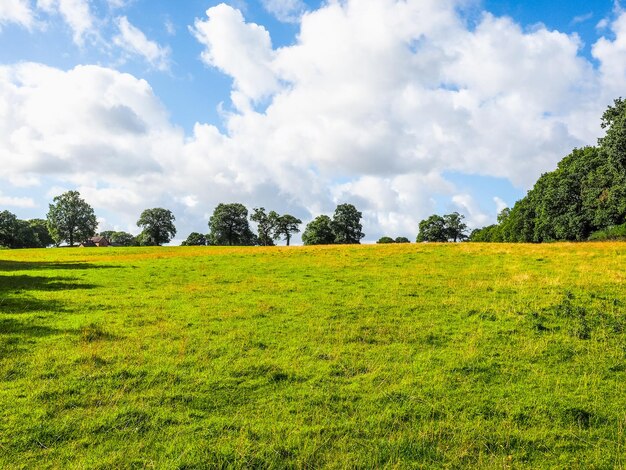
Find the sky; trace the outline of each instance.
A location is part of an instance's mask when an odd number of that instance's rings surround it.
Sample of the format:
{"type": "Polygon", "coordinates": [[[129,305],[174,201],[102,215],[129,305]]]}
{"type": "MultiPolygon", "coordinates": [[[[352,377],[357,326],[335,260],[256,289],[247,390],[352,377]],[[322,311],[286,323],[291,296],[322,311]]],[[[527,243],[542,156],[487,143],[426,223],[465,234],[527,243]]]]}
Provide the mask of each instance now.
{"type": "Polygon", "coordinates": [[[218,203],[236,202],[298,216],[305,224],[320,214],[331,215],[338,204],[351,202],[363,213],[364,241],[372,242],[384,235],[415,239],[419,221],[434,213],[461,212],[472,229],[494,223],[498,212],[521,198],[541,174],[550,170],[575,147],[594,145],[602,134],[600,120],[603,110],[626,90],[626,12],[617,1],[515,0],[235,0],[224,3],[206,0],[0,0],[0,210],[8,210],[23,218],[44,218],[54,196],[76,189],[97,213],[100,230],[122,230],[138,234],[137,220],[144,209],[163,206],[176,214],[177,244],[193,231],[207,233],[207,221],[218,203]]]}

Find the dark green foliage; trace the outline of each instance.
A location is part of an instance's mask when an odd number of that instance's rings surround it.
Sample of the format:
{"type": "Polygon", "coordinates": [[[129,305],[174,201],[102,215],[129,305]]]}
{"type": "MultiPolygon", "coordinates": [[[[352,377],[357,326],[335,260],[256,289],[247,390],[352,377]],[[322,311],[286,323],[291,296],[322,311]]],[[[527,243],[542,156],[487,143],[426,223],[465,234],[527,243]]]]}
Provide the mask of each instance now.
{"type": "Polygon", "coordinates": [[[54,241],[49,232],[46,221],[42,219],[32,219],[28,221],[30,227],[34,234],[37,244],[29,247],[35,248],[44,248],[53,245],[54,241]]]}
{"type": "Polygon", "coordinates": [[[137,222],[137,226],[144,228],[140,238],[140,244],[150,246],[159,246],[165,243],[169,243],[176,234],[176,229],[174,225],[175,217],[171,211],[161,208],[145,209],[137,222]]]}
{"type": "Polygon", "coordinates": [[[49,211],[47,215],[47,224],[49,232],[57,245],[66,240],[72,247],[75,241],[83,241],[94,235],[97,227],[97,220],[93,208],[82,199],[78,191],[69,191],[53,199],[54,204],[49,204],[49,211]]]}
{"type": "Polygon", "coordinates": [[[380,244],[384,244],[395,243],[395,240],[392,238],[388,236],[383,236],[375,243],[380,244]]]}
{"type": "Polygon", "coordinates": [[[301,220],[289,214],[285,214],[278,217],[276,225],[274,229],[274,238],[278,239],[283,235],[287,246],[289,246],[292,234],[299,233],[300,231],[299,226],[302,222],[301,220]]]}
{"type": "Polygon", "coordinates": [[[336,209],[331,224],[331,228],[335,237],[334,243],[339,244],[359,244],[364,235],[360,221],[362,217],[362,213],[358,211],[354,205],[350,204],[340,204],[336,209]]]}
{"type": "Polygon", "coordinates": [[[262,208],[254,208],[252,216],[251,214],[249,219],[257,224],[258,240],[260,246],[274,246],[274,233],[277,227],[279,215],[274,211],[270,211],[269,214],[265,212],[265,208],[261,207],[262,208]]]}
{"type": "Polygon", "coordinates": [[[447,242],[448,240],[444,217],[435,214],[424,220],[419,223],[419,232],[416,241],[419,242],[447,242]]]}
{"type": "Polygon", "coordinates": [[[18,229],[18,221],[17,216],[10,212],[6,210],[1,212],[0,213],[0,246],[8,248],[13,248],[15,244],[16,233],[18,229]]]}
{"type": "Polygon", "coordinates": [[[139,244],[136,237],[129,233],[122,231],[104,231],[99,233],[99,235],[105,237],[112,245],[117,246],[127,246],[125,247],[134,246],[138,246],[139,244]]]}
{"type": "Polygon", "coordinates": [[[607,227],[606,229],[600,230],[595,232],[590,235],[589,240],[595,241],[608,240],[626,240],[626,223],[621,225],[607,227]]]}
{"type": "Polygon", "coordinates": [[[410,240],[406,237],[400,236],[395,239],[395,243],[410,243],[410,240]]]}
{"type": "Polygon", "coordinates": [[[332,230],[331,225],[332,222],[329,216],[324,215],[320,215],[310,222],[305,229],[302,236],[303,245],[318,245],[333,244],[335,240],[335,236],[332,230]]]}
{"type": "Polygon", "coordinates": [[[484,228],[472,234],[472,241],[539,242],[562,240],[578,241],[585,240],[595,233],[594,239],[602,239],[603,233],[611,228],[626,223],[626,102],[620,98],[615,101],[613,106],[609,106],[602,118],[602,127],[607,130],[605,137],[599,139],[597,147],[588,147],[577,149],[560,161],[556,170],[543,174],[524,198],[517,202],[507,215],[498,221],[498,225],[484,228]]]}
{"type": "Polygon", "coordinates": [[[245,246],[258,244],[258,238],[254,235],[250,229],[248,221],[248,212],[245,206],[239,203],[230,203],[228,204],[220,203],[215,209],[208,223],[210,232],[207,238],[207,244],[212,245],[245,246]]]}
{"type": "Polygon", "coordinates": [[[464,216],[459,214],[458,212],[452,212],[454,213],[443,215],[447,239],[454,242],[461,241],[467,239],[467,225],[463,222],[464,216]]]}
{"type": "Polygon", "coordinates": [[[54,243],[48,231],[46,221],[39,219],[35,219],[27,221],[18,219],[15,215],[7,210],[0,212],[0,247],[13,248],[44,248],[54,243]]]}
{"type": "Polygon", "coordinates": [[[192,232],[187,238],[186,240],[182,242],[181,246],[202,246],[207,245],[207,241],[206,236],[200,233],[196,232],[192,232]]]}

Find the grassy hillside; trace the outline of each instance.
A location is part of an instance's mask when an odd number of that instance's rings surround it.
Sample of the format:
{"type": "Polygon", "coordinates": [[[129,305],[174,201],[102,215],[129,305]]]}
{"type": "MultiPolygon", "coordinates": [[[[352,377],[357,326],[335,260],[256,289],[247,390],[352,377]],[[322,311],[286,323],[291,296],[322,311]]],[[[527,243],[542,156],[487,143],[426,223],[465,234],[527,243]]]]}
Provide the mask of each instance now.
{"type": "Polygon", "coordinates": [[[194,248],[67,249],[0,251],[0,468],[87,467],[91,468],[344,467],[624,468],[626,458],[626,243],[519,245],[448,244],[290,248],[194,248]]]}

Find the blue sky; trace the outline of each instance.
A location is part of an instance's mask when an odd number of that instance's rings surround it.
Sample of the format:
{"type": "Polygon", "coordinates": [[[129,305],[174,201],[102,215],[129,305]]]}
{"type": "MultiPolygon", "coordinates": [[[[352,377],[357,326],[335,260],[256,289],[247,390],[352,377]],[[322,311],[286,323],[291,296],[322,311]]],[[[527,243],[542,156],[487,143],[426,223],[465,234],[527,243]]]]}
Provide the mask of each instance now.
{"type": "Polygon", "coordinates": [[[79,189],[101,219],[101,229],[137,230],[134,223],[142,209],[161,205],[176,212],[180,240],[192,231],[205,231],[208,217],[218,202],[235,202],[293,213],[306,221],[322,213],[331,213],[336,203],[352,202],[364,212],[366,241],[385,235],[415,237],[418,221],[434,212],[460,211],[474,227],[493,222],[499,209],[521,197],[541,173],[550,170],[572,147],[593,144],[600,135],[599,114],[626,86],[626,16],[617,2],[417,0],[351,0],[327,3],[278,0],[217,2],[194,0],[0,0],[0,170],[0,207],[24,217],[44,217],[51,198],[65,189],[79,189]]]}

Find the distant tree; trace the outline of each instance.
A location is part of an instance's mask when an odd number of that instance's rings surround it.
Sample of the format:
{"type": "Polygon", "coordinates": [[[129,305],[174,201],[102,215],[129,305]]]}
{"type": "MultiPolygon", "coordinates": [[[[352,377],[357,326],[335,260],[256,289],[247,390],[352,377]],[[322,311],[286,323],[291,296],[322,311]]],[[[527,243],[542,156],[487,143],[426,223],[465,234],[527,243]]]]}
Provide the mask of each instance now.
{"type": "Polygon", "coordinates": [[[42,219],[32,219],[28,221],[37,241],[37,246],[35,247],[44,248],[53,245],[54,241],[50,234],[46,221],[42,219]]]}
{"type": "Polygon", "coordinates": [[[601,128],[607,129],[604,137],[600,138],[598,142],[600,146],[606,153],[608,157],[609,164],[615,168],[626,169],[626,101],[621,98],[615,99],[613,105],[608,107],[603,114],[601,121],[601,128]]]}
{"type": "Polygon", "coordinates": [[[292,234],[299,233],[300,231],[299,226],[302,222],[301,220],[289,214],[285,214],[278,217],[276,225],[274,229],[273,237],[277,239],[283,236],[287,246],[289,246],[292,234]]]}
{"type": "Polygon", "coordinates": [[[79,191],[69,191],[53,198],[54,203],[49,205],[49,211],[47,215],[47,224],[49,232],[56,244],[66,241],[73,247],[75,241],[83,241],[94,235],[97,227],[97,220],[92,207],[81,198],[79,191]]]}
{"type": "Polygon", "coordinates": [[[350,204],[342,204],[337,206],[331,224],[332,231],[335,236],[335,243],[340,244],[359,244],[364,235],[362,231],[362,226],[360,222],[362,217],[362,213],[358,211],[354,205],[350,204]]]}
{"type": "Polygon", "coordinates": [[[265,208],[262,207],[258,208],[254,208],[253,213],[249,219],[257,224],[258,237],[259,245],[264,246],[274,246],[274,233],[278,223],[279,215],[274,211],[270,211],[268,215],[265,211],[265,208]]]}
{"type": "Polygon", "coordinates": [[[248,221],[248,212],[245,206],[239,203],[230,203],[228,204],[220,203],[215,209],[208,223],[210,231],[208,238],[208,244],[213,245],[244,246],[258,244],[258,238],[254,235],[250,229],[248,221]]]}
{"type": "Polygon", "coordinates": [[[410,240],[408,238],[401,236],[400,236],[395,239],[395,243],[410,243],[410,240]]]}
{"type": "Polygon", "coordinates": [[[385,244],[396,243],[394,239],[388,236],[383,236],[375,243],[380,244],[385,244]]]}
{"type": "Polygon", "coordinates": [[[467,239],[467,225],[463,222],[464,216],[459,214],[458,212],[454,212],[451,214],[447,214],[443,216],[444,220],[447,239],[455,242],[460,241],[467,239]]]}
{"type": "Polygon", "coordinates": [[[207,244],[207,241],[206,236],[200,233],[196,232],[192,232],[187,238],[186,240],[182,242],[182,246],[203,246],[207,244]]]}
{"type": "Polygon", "coordinates": [[[104,231],[99,233],[99,236],[105,237],[112,245],[119,246],[124,246],[126,247],[131,246],[135,246],[139,244],[135,236],[127,232],[121,231],[114,231],[104,231]]]}
{"type": "Polygon", "coordinates": [[[331,225],[332,222],[329,216],[324,215],[320,215],[310,222],[306,227],[302,235],[302,240],[304,245],[322,245],[333,244],[335,241],[335,235],[333,232],[331,225]]]}
{"type": "Polygon", "coordinates": [[[15,248],[17,231],[18,229],[18,220],[16,215],[12,213],[7,210],[3,210],[5,211],[0,212],[0,246],[7,248],[15,248]]]}
{"type": "Polygon", "coordinates": [[[419,223],[419,232],[416,241],[419,242],[448,242],[448,233],[446,229],[446,223],[444,218],[435,214],[424,220],[419,223]]]}
{"type": "Polygon", "coordinates": [[[136,226],[143,228],[142,233],[142,244],[159,246],[170,241],[176,234],[176,229],[174,225],[175,217],[171,211],[163,208],[145,209],[141,214],[136,226]]]}

